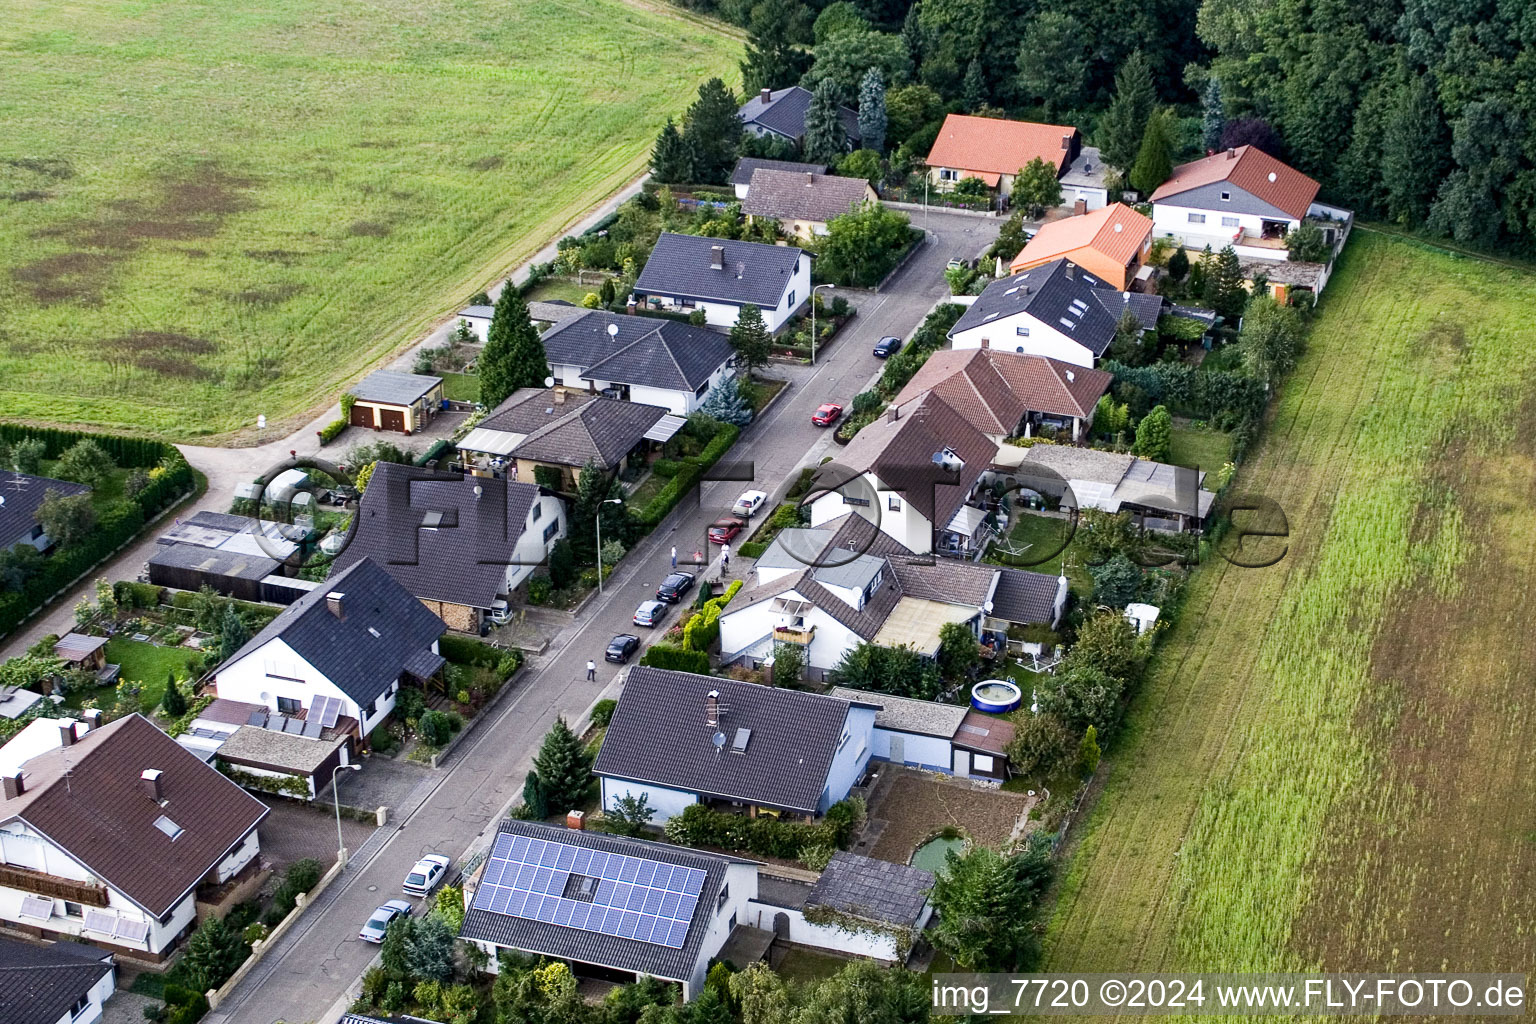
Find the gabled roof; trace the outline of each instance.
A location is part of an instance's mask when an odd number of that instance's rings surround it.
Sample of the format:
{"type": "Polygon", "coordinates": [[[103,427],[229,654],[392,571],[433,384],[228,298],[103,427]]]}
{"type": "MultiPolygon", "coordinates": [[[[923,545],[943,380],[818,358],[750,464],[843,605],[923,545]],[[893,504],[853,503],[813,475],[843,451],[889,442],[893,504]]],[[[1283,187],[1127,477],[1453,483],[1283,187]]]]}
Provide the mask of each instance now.
{"type": "MultiPolygon", "coordinates": [[[[739,109],[738,115],[745,124],[758,124],[776,133],[797,141],[805,135],[805,119],[813,98],[812,92],[799,86],[791,86],[770,92],[766,100],[761,93],[752,96],[739,109]]],[[[861,140],[856,111],[840,105],[838,114],[850,141],[857,143],[861,140]]]]}
{"type": "Polygon", "coordinates": [[[810,814],[816,812],[847,718],[850,701],[806,692],[641,666],[631,669],[594,766],[594,773],[685,791],[810,814]],[[717,690],[722,711],[718,728],[706,725],[706,694],[717,690]],[[751,730],[745,753],[735,753],[731,748],[739,729],[751,730]],[[725,750],[718,750],[713,738],[717,731],[725,733],[725,750]]]}
{"type": "MultiPolygon", "coordinates": [[[[721,333],[668,319],[609,313],[605,311],[585,311],[583,315],[554,324],[542,337],[550,363],[582,367],[582,377],[664,389],[694,391],[734,355],[728,337],[721,333]]],[[[707,271],[710,251],[704,249],[704,263],[707,271]]]]}
{"type": "Polygon", "coordinates": [[[336,559],[336,571],[369,557],[415,597],[485,609],[505,590],[508,566],[515,562],[515,550],[540,489],[533,484],[433,472],[409,466],[379,462],[360,501],[354,538],[336,559]]]}
{"type": "Polygon", "coordinates": [[[925,162],[929,167],[943,167],[974,173],[989,185],[996,186],[1003,174],[1013,175],[1035,158],[1041,158],[1060,174],[1071,156],[1071,141],[1078,133],[1075,127],[1015,121],[949,113],[925,162]]]}
{"type": "MultiPolygon", "coordinates": [[[[1101,355],[1113,341],[1117,318],[1110,316],[1097,295],[1098,291],[1119,292],[1111,286],[1067,260],[1058,259],[1007,278],[992,282],[952,327],[947,337],[1022,313],[1074,340],[1096,356],[1101,355]]],[[[1014,344],[1012,333],[995,339],[998,347],[1014,344]]]]}
{"type": "Polygon", "coordinates": [[[978,429],[990,435],[1007,435],[1016,430],[1026,411],[1091,419],[1097,402],[1114,380],[1106,371],[1078,366],[1042,356],[993,349],[943,350],[933,353],[898,395],[894,403],[900,406],[931,390],[978,429]]]}
{"type": "Polygon", "coordinates": [[[1128,312],[1135,316],[1143,331],[1154,330],[1166,304],[1166,300],[1160,295],[1136,292],[1116,292],[1106,289],[1099,289],[1094,293],[1105,311],[1115,319],[1116,323],[1128,312]]]}
{"type": "MultiPolygon", "coordinates": [[[[961,706],[881,694],[877,696],[883,708],[876,714],[875,724],[877,728],[948,739],[953,737],[966,715],[968,708],[961,706]]],[[[867,699],[870,695],[864,691],[843,687],[835,687],[830,691],[831,695],[851,700],[867,699]]]]}
{"type": "Polygon", "coordinates": [[[791,284],[802,253],[800,248],[671,233],[662,233],[634,287],[635,293],[712,300],[733,304],[753,303],[764,309],[777,308],[791,284]],[[723,247],[722,268],[714,269],[714,247],[723,247]]]}
{"type": "Polygon", "coordinates": [[[1174,167],[1170,178],[1156,189],[1150,197],[1151,203],[1168,202],[1193,189],[1224,181],[1297,219],[1305,217],[1320,187],[1316,180],[1292,168],[1254,146],[1245,145],[1174,167]]]}
{"type": "Polygon", "coordinates": [[[527,436],[563,418],[572,411],[599,398],[595,393],[563,387],[549,388],[523,388],[515,390],[479,422],[478,428],[527,436]]]}
{"type": "Polygon", "coordinates": [[[806,898],[807,906],[822,906],[866,920],[914,929],[920,921],[934,882],[933,874],[918,868],[879,860],[845,851],[836,851],[806,898]]]}
{"type": "Polygon", "coordinates": [[[845,449],[837,463],[856,473],[872,472],[886,488],[902,492],[903,500],[931,523],[939,527],[946,525],[995,456],[997,445],[936,395],[929,393],[903,406],[892,406],[885,415],[862,429],[845,449]],[[957,472],[946,471],[932,461],[935,455],[951,449],[964,463],[957,472]]]}
{"type": "MultiPolygon", "coordinates": [[[[664,864],[702,870],[705,876],[682,946],[675,947],[487,910],[473,905],[466,911],[459,936],[555,958],[647,974],[668,980],[689,981],[715,914],[728,867],[745,861],[666,844],[517,820],[502,820],[492,851],[520,836],[581,851],[621,855],[664,864]]],[[[487,876],[481,875],[480,885],[488,884],[487,876]]]]}
{"type": "Polygon", "coordinates": [[[580,467],[590,461],[605,471],[617,466],[656,423],[669,413],[666,408],[606,398],[601,398],[582,405],[556,422],[548,424],[529,436],[513,451],[517,457],[543,462],[580,467]]]}
{"type": "Polygon", "coordinates": [[[103,977],[113,971],[113,954],[96,947],[72,942],[56,942],[45,946],[0,938],[0,1019],[9,1024],[53,1024],[67,1017],[77,1001],[86,996],[103,977]]]}
{"type": "Polygon", "coordinates": [[[754,171],[761,169],[790,172],[824,174],[827,169],[827,165],[746,157],[741,157],[737,162],[732,172],[731,183],[735,185],[747,185],[751,183],[754,171]]]}
{"type": "Polygon", "coordinates": [[[50,839],[93,874],[157,918],[165,914],[209,873],[269,812],[263,804],[138,714],[132,714],[27,760],[22,767],[24,790],[18,797],[0,800],[0,824],[19,819],[50,839]],[[150,769],[160,770],[163,801],[157,804],[147,793],[140,773],[150,769]],[[183,830],[174,838],[155,824],[163,816],[183,830]]]}
{"type": "Polygon", "coordinates": [[[57,492],[61,496],[71,496],[90,492],[90,488],[82,484],[14,472],[0,471],[0,551],[7,550],[28,536],[38,524],[35,515],[49,491],[57,492]]]}
{"type": "Polygon", "coordinates": [[[1115,203],[1081,216],[1072,216],[1044,224],[1011,263],[1011,269],[1015,273],[1060,257],[1069,257],[1083,249],[1092,249],[1117,264],[1127,265],[1150,239],[1153,226],[1152,220],[1122,203],[1115,203]]]}
{"type": "Polygon", "coordinates": [[[759,169],[753,174],[748,195],[742,205],[742,211],[749,215],[784,220],[797,220],[825,222],[854,210],[862,203],[876,199],[866,179],[811,173],[759,169]]]}
{"type": "Polygon", "coordinates": [[[1018,624],[1051,623],[1055,615],[1055,602],[1060,584],[1059,578],[1043,573],[1003,567],[991,598],[993,607],[988,614],[994,618],[1018,624]]]}
{"type": "Polygon", "coordinates": [[[409,406],[442,384],[442,378],[438,377],[386,370],[379,370],[368,375],[348,392],[360,401],[390,405],[409,406]]]}

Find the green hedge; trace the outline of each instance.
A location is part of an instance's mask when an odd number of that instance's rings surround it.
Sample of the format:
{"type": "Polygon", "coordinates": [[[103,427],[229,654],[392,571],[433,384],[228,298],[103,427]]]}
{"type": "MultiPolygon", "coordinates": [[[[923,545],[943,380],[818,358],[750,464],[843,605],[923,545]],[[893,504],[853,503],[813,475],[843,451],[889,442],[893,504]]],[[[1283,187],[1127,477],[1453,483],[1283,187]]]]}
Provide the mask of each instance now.
{"type": "Polygon", "coordinates": [[[670,643],[658,642],[649,647],[642,658],[640,664],[657,668],[688,672],[704,675],[709,674],[710,667],[708,654],[702,651],[686,650],[670,643]]]}
{"type": "Polygon", "coordinates": [[[662,458],[655,460],[652,465],[653,472],[659,476],[667,478],[674,477],[682,467],[683,463],[673,460],[662,458]]]}
{"type": "Polygon", "coordinates": [[[445,454],[451,455],[454,450],[453,442],[449,439],[443,438],[431,445],[416,461],[416,465],[423,466],[432,461],[443,458],[445,454]]]}
{"type": "Polygon", "coordinates": [[[0,443],[10,446],[23,439],[30,438],[43,441],[46,446],[45,459],[58,459],[64,452],[81,440],[91,440],[103,449],[120,468],[138,467],[147,468],[157,466],[164,460],[173,456],[180,458],[179,452],[168,443],[146,439],[49,428],[38,428],[15,424],[0,424],[0,443]]]}
{"type": "Polygon", "coordinates": [[[749,541],[741,544],[738,549],[738,555],[743,558],[747,558],[756,559],[762,556],[770,545],[765,542],[759,542],[749,541]]]}
{"type": "Polygon", "coordinates": [[[328,444],[341,434],[349,426],[348,419],[338,419],[329,423],[318,432],[321,445],[328,444]]]}
{"type": "Polygon", "coordinates": [[[504,682],[520,667],[523,657],[522,651],[517,649],[504,650],[485,643],[477,639],[445,633],[439,640],[439,653],[450,663],[475,666],[494,670],[504,682]]]}
{"type": "Polygon", "coordinates": [[[670,481],[643,507],[635,511],[635,519],[648,531],[660,523],[678,503],[703,477],[704,471],[720,459],[736,441],[740,433],[740,427],[723,423],[719,431],[697,456],[690,456],[682,460],[670,481]]]}
{"type": "Polygon", "coordinates": [[[710,847],[794,860],[806,847],[827,846],[846,849],[858,820],[858,813],[845,801],[831,807],[821,822],[811,824],[795,821],[784,821],[765,816],[755,818],[713,810],[700,804],[691,805],[681,814],[670,819],[664,827],[667,840],[677,845],[710,847]]]}

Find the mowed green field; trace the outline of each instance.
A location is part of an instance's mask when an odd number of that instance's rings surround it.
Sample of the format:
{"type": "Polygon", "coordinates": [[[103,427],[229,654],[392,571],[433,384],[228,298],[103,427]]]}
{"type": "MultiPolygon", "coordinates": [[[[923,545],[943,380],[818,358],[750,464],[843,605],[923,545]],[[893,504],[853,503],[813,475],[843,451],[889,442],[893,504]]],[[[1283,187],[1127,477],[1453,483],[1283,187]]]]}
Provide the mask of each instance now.
{"type": "Polygon", "coordinates": [[[1536,302],[1536,274],[1437,253],[1358,230],[1329,289],[1308,352],[1284,390],[1262,448],[1240,473],[1238,490],[1270,496],[1286,511],[1290,532],[1286,556],[1271,568],[1243,569],[1218,561],[1197,572],[1181,622],[1166,640],[1132,711],[1127,737],[1109,753],[1110,774],[1064,880],[1046,943],[1051,970],[1526,970],[1536,957],[1536,782],[1529,753],[1536,740],[1536,637],[1527,611],[1536,599],[1536,452],[1536,355],[1528,320],[1536,302]]]}
{"type": "Polygon", "coordinates": [[[739,83],[740,40],[683,13],[616,0],[379,0],[255,0],[241,5],[197,0],[17,0],[0,23],[0,416],[202,440],[253,431],[257,414],[290,428],[334,400],[340,387],[541,246],[598,199],[641,172],[660,124],[683,110],[708,76],[739,83]]]}

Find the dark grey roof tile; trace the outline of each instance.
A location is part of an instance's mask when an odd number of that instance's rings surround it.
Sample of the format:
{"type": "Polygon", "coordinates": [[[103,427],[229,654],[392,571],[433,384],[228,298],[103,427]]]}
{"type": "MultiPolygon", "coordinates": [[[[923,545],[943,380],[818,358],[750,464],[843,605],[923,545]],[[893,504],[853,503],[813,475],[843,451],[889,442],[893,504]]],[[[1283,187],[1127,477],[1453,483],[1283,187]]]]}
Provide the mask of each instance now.
{"type": "Polygon", "coordinates": [[[636,294],[691,298],[737,304],[752,303],[764,309],[776,308],[791,286],[802,252],[800,248],[671,233],[662,233],[635,285],[636,294]],[[713,250],[717,246],[723,248],[722,267],[715,269],[713,250]]]}

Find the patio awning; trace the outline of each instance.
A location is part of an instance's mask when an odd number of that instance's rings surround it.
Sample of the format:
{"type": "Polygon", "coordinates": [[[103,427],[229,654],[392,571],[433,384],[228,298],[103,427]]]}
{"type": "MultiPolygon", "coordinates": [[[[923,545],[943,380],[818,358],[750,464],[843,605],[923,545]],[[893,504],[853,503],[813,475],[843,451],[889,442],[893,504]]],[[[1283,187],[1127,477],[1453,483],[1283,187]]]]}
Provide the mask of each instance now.
{"type": "Polygon", "coordinates": [[[439,654],[434,653],[428,648],[416,652],[407,659],[404,665],[404,670],[416,678],[424,681],[432,678],[445,663],[445,658],[439,654]]]}
{"type": "Polygon", "coordinates": [[[966,622],[977,615],[977,609],[926,599],[903,596],[896,604],[872,640],[877,645],[890,647],[907,646],[927,656],[935,655],[939,648],[939,634],[943,625],[952,622],[966,622]]]}
{"type": "Polygon", "coordinates": [[[473,429],[456,444],[459,449],[485,453],[498,456],[508,456],[527,435],[478,427],[473,429]]]}
{"type": "Polygon", "coordinates": [[[988,514],[985,510],[969,505],[961,505],[945,529],[950,532],[967,537],[972,537],[980,527],[988,514]]]}
{"type": "Polygon", "coordinates": [[[671,439],[686,423],[686,418],[669,414],[664,416],[659,420],[643,435],[644,439],[659,442],[665,442],[671,439]]]}

